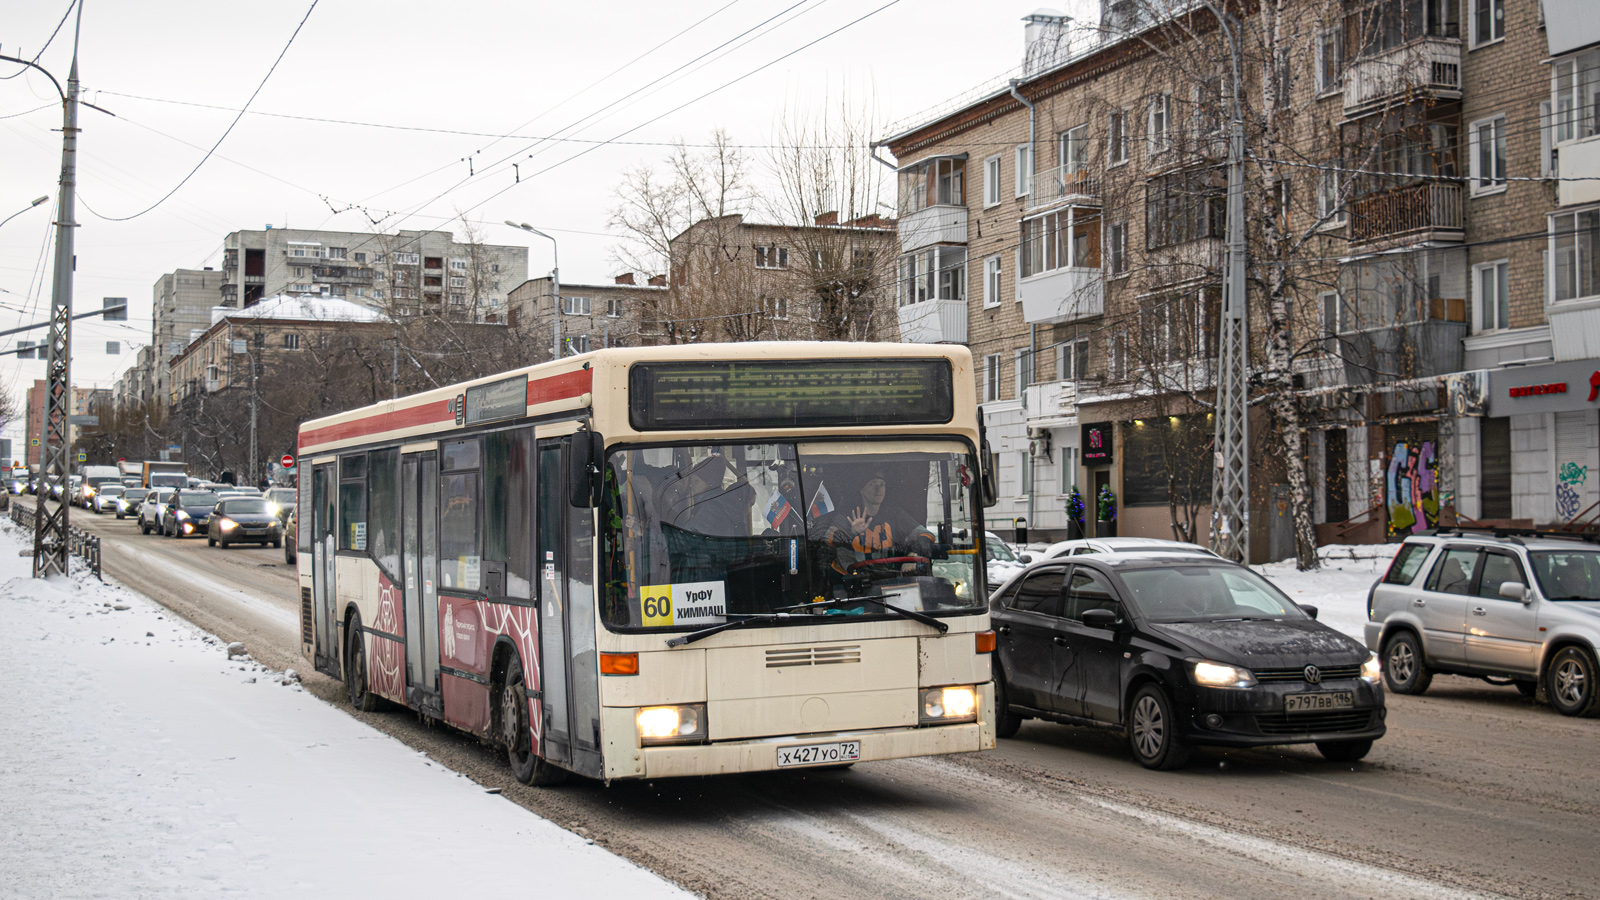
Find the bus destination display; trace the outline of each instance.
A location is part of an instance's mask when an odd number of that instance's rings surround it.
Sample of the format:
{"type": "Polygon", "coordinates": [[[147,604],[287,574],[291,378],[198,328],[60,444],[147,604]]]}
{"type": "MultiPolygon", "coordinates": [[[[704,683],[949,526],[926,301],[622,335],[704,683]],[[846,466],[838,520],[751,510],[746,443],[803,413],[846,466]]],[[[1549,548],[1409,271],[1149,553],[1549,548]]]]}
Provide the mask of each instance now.
{"type": "Polygon", "coordinates": [[[630,370],[630,421],[637,430],[898,425],[946,423],[953,418],[953,376],[949,361],[942,359],[881,359],[869,360],[652,362],[635,364],[630,370]]]}
{"type": "Polygon", "coordinates": [[[489,384],[468,388],[465,394],[465,424],[470,425],[493,420],[524,415],[527,410],[527,375],[522,375],[489,384]]]}

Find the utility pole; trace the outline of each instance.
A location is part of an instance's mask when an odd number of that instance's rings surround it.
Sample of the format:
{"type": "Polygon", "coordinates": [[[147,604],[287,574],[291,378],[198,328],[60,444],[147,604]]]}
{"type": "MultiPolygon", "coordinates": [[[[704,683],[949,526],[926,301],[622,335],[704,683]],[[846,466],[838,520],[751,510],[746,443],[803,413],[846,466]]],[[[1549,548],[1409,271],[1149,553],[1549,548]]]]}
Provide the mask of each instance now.
{"type": "MultiPolygon", "coordinates": [[[[42,494],[36,506],[33,577],[68,574],[69,534],[67,493],[71,395],[70,367],[75,213],[75,167],[79,89],[77,55],[77,34],[67,88],[63,98],[64,114],[63,141],[49,335],[47,340],[46,393],[41,428],[41,484],[50,484],[52,475],[63,487],[62,501],[51,511],[42,494]]],[[[81,23],[82,4],[78,4],[78,22],[81,23]]]]}
{"type": "Polygon", "coordinates": [[[1232,66],[1232,119],[1229,143],[1225,254],[1215,416],[1215,467],[1212,496],[1211,548],[1222,556],[1249,564],[1250,513],[1248,426],[1248,361],[1245,229],[1243,183],[1244,127],[1240,93],[1241,63],[1236,21],[1206,0],[1206,6],[1216,17],[1228,40],[1232,66]]]}
{"type": "Polygon", "coordinates": [[[562,305],[560,290],[558,244],[555,238],[536,229],[527,223],[518,223],[505,219],[505,224],[551,240],[553,247],[553,266],[551,274],[554,295],[553,322],[552,360],[560,360],[563,355],[561,348],[561,327],[562,305]]]}

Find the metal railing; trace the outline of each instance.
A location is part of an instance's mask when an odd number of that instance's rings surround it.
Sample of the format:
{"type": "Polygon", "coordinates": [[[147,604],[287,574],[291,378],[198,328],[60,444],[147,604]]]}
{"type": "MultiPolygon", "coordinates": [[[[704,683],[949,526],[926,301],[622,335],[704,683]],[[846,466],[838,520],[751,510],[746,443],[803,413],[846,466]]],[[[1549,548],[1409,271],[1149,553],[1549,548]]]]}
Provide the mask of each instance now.
{"type": "MultiPolygon", "coordinates": [[[[103,580],[101,541],[99,536],[74,526],[68,526],[68,549],[69,555],[77,556],[84,560],[97,579],[103,580]]],[[[10,519],[29,532],[36,530],[36,507],[15,502],[16,498],[11,498],[10,509],[10,519]]]]}
{"type": "Polygon", "coordinates": [[[1428,182],[1387,191],[1358,198],[1350,204],[1350,241],[1354,243],[1369,242],[1418,232],[1434,230],[1462,231],[1462,185],[1454,183],[1428,182]]]}

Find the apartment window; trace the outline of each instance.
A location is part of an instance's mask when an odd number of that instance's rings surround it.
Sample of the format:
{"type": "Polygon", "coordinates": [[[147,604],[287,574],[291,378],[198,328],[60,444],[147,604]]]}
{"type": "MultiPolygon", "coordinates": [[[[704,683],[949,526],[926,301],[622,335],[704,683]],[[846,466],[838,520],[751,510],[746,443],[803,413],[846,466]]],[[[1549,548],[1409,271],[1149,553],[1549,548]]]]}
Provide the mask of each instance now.
{"type": "Polygon", "coordinates": [[[1107,374],[1111,381],[1118,382],[1125,380],[1126,376],[1126,362],[1124,350],[1123,338],[1120,334],[1107,337],[1107,374]]]}
{"type": "Polygon", "coordinates": [[[757,246],[755,250],[757,268],[772,269],[788,269],[788,258],[789,254],[787,248],[772,246],[757,246]]]}
{"type": "Polygon", "coordinates": [[[1089,353],[1089,341],[1086,337],[1061,343],[1057,347],[1057,375],[1059,380],[1082,380],[1088,377],[1089,353]]]}
{"type": "Polygon", "coordinates": [[[443,268],[443,258],[437,257],[427,257],[424,262],[425,268],[432,269],[438,269],[443,268]]]}
{"type": "Polygon", "coordinates": [[[615,297],[606,297],[606,316],[609,318],[619,318],[622,314],[622,299],[615,297]]]}
{"type": "Polygon", "coordinates": [[[1477,46],[1504,39],[1504,0],[1471,0],[1471,9],[1473,45],[1477,46]]]}
{"type": "Polygon", "coordinates": [[[910,254],[901,258],[901,276],[900,305],[905,306],[931,299],[965,301],[965,249],[961,247],[940,246],[910,254]]]}
{"type": "Polygon", "coordinates": [[[1317,213],[1319,221],[1332,222],[1343,222],[1344,212],[1340,198],[1342,178],[1341,161],[1335,160],[1327,163],[1327,167],[1318,171],[1316,178],[1316,191],[1317,213]]]}
{"type": "Polygon", "coordinates": [[[591,298],[580,296],[563,296],[562,301],[562,313],[568,315],[582,315],[586,316],[591,314],[591,298]]]}
{"type": "Polygon", "coordinates": [[[772,297],[763,299],[763,306],[768,316],[773,319],[786,320],[788,316],[788,297],[772,297]]]}
{"type": "Polygon", "coordinates": [[[1156,249],[1202,238],[1219,237],[1224,232],[1225,200],[1221,185],[1217,184],[1210,169],[1196,169],[1153,178],[1146,188],[1146,235],[1147,249],[1156,249]]]}
{"type": "Polygon", "coordinates": [[[1109,114],[1107,132],[1107,164],[1113,166],[1128,162],[1128,149],[1127,115],[1125,111],[1117,111],[1109,114]]]}
{"type": "Polygon", "coordinates": [[[1032,362],[1032,355],[1027,348],[1019,348],[1014,351],[1014,383],[1016,387],[1016,397],[1020,399],[1026,387],[1033,383],[1032,362]]]}
{"type": "Polygon", "coordinates": [[[392,254],[393,262],[398,265],[416,265],[420,263],[421,258],[419,253],[411,252],[397,252],[392,254]]]}
{"type": "Polygon", "coordinates": [[[1149,102],[1147,116],[1147,135],[1148,153],[1152,155],[1166,151],[1170,145],[1170,94],[1162,93],[1152,97],[1149,102]]]}
{"type": "Polygon", "coordinates": [[[1021,493],[1025,496],[1033,492],[1033,460],[1030,451],[1024,450],[1019,453],[1020,461],[1021,487],[1021,493]]]}
{"type": "Polygon", "coordinates": [[[983,303],[985,308],[994,308],[999,306],[1001,302],[1001,256],[995,255],[984,260],[983,303]]]}
{"type": "Polygon", "coordinates": [[[1107,233],[1106,266],[1109,275],[1114,277],[1126,274],[1127,270],[1127,224],[1123,222],[1115,222],[1108,225],[1107,233]]]}
{"type": "Polygon", "coordinates": [[[358,251],[354,253],[353,258],[356,263],[361,264],[365,264],[367,261],[367,253],[358,251]]]}
{"type": "Polygon", "coordinates": [[[1501,115],[1473,123],[1470,130],[1470,176],[1473,193],[1479,194],[1503,190],[1506,184],[1505,116],[1501,115]]]}
{"type": "Polygon", "coordinates": [[[985,380],[984,393],[984,402],[992,402],[1000,400],[1000,380],[1001,354],[990,354],[985,357],[984,364],[984,376],[985,380]]]}
{"type": "Polygon", "coordinates": [[[1198,137],[1205,138],[1216,136],[1222,132],[1222,89],[1223,79],[1219,76],[1212,76],[1201,81],[1194,89],[1195,132],[1198,137]]]}
{"type": "Polygon", "coordinates": [[[1481,331],[1504,329],[1509,327],[1508,261],[1502,260],[1474,267],[1473,274],[1474,291],[1478,311],[1477,320],[1481,331]]]}
{"type": "Polygon", "coordinates": [[[1324,336],[1331,336],[1340,333],[1340,298],[1337,291],[1326,291],[1318,294],[1318,301],[1320,317],[1320,327],[1324,336]]]}
{"type": "Polygon", "coordinates": [[[1062,268],[1098,268],[1100,264],[1100,221],[1098,212],[1069,208],[1022,221],[1020,253],[1021,277],[1027,278],[1040,273],[1062,268]]]}
{"type": "Polygon", "coordinates": [[[898,171],[901,214],[908,214],[936,204],[964,205],[964,174],[966,162],[965,157],[942,157],[921,162],[898,171]]]}
{"type": "Polygon", "coordinates": [[[283,340],[284,349],[289,350],[300,350],[300,335],[297,333],[288,333],[283,335],[283,340]]]}
{"type": "Polygon", "coordinates": [[[1554,63],[1552,67],[1552,114],[1554,121],[1554,140],[1558,143],[1592,137],[1600,132],[1600,47],[1577,55],[1567,57],[1554,63]]]}
{"type": "Polygon", "coordinates": [[[984,163],[984,207],[991,207],[999,204],[1002,200],[1002,192],[1001,155],[997,154],[986,159],[984,163]]]}
{"type": "Polygon", "coordinates": [[[463,259],[451,259],[449,262],[449,267],[455,271],[467,271],[468,267],[468,261],[463,259]]]}
{"type": "Polygon", "coordinates": [[[942,159],[936,161],[934,169],[937,203],[944,205],[964,205],[964,160],[952,159],[942,159]]]}
{"type": "Polygon", "coordinates": [[[330,247],[326,249],[325,258],[329,259],[340,260],[347,258],[347,248],[339,247],[330,247]]]}
{"type": "Polygon", "coordinates": [[[1062,133],[1059,138],[1058,156],[1062,170],[1062,175],[1067,184],[1071,184],[1077,179],[1070,177],[1087,169],[1089,134],[1088,124],[1082,124],[1062,133]]]}
{"type": "Polygon", "coordinates": [[[1015,182],[1015,196],[1020,197],[1032,195],[1033,166],[1032,149],[1030,145],[1024,144],[1016,147],[1015,152],[1016,167],[1015,182]]]}
{"type": "Polygon", "coordinates": [[[1341,89],[1343,85],[1344,55],[1342,28],[1332,28],[1318,33],[1316,48],[1316,87],[1319,94],[1341,89]]]}
{"type": "Polygon", "coordinates": [[[466,288],[467,279],[463,276],[450,276],[449,281],[449,287],[454,288],[466,288]]]}
{"type": "Polygon", "coordinates": [[[1552,278],[1554,299],[1558,301],[1578,299],[1600,294],[1600,207],[1551,216],[1551,251],[1553,274],[1552,278]]]}
{"type": "Polygon", "coordinates": [[[300,266],[291,267],[292,275],[297,278],[305,276],[305,268],[300,266]]]}
{"type": "Polygon", "coordinates": [[[585,334],[564,337],[563,341],[569,353],[576,354],[585,353],[589,351],[589,335],[585,334]]]}

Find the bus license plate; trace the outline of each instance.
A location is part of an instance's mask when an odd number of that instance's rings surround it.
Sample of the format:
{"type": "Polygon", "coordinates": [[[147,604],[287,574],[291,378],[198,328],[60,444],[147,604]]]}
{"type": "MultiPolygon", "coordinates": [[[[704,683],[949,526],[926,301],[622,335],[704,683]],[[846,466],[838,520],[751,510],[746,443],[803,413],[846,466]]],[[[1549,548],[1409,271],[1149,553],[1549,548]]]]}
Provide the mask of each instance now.
{"type": "Polygon", "coordinates": [[[1349,691],[1340,692],[1323,692],[1288,695],[1285,699],[1285,712],[1320,711],[1352,709],[1354,705],[1353,693],[1349,691]]]}
{"type": "Polygon", "coordinates": [[[784,747],[777,748],[777,766],[782,767],[853,762],[860,760],[860,741],[847,741],[841,742],[784,747]]]}

